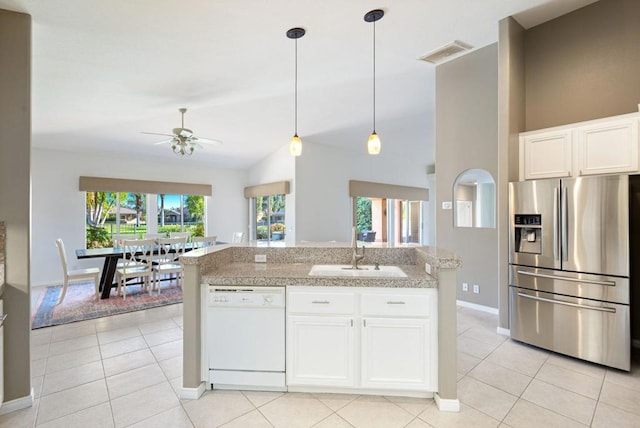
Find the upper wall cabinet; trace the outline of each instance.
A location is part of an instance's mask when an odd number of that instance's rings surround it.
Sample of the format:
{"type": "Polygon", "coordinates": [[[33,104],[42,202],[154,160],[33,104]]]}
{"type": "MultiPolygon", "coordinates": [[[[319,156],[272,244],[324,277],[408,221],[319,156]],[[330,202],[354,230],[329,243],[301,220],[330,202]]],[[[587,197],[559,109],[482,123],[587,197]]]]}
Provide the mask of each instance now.
{"type": "Polygon", "coordinates": [[[625,115],[557,127],[528,132],[520,134],[520,180],[527,180],[543,178],[557,178],[610,173],[631,173],[638,172],[638,157],[640,112],[625,115]]]}
{"type": "Polygon", "coordinates": [[[520,138],[520,149],[521,159],[520,172],[524,171],[524,179],[535,179],[571,176],[572,171],[572,132],[569,130],[558,130],[558,131],[528,133],[522,134],[520,138]]]}
{"type": "Polygon", "coordinates": [[[576,131],[577,160],[578,174],[583,175],[634,172],[638,171],[638,130],[639,118],[634,118],[579,127],[576,131]]]}

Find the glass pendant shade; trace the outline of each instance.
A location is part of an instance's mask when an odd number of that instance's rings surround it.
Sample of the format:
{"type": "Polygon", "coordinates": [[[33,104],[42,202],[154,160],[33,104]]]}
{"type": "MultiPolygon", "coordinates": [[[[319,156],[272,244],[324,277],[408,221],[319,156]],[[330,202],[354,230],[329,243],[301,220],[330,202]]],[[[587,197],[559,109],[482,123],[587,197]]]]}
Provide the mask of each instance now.
{"type": "Polygon", "coordinates": [[[302,153],[302,144],[301,140],[297,134],[291,138],[289,145],[289,151],[291,156],[300,156],[302,153]]]}
{"type": "Polygon", "coordinates": [[[381,149],[381,141],[377,133],[375,131],[368,137],[367,148],[368,154],[372,155],[376,155],[380,153],[381,149]]]}

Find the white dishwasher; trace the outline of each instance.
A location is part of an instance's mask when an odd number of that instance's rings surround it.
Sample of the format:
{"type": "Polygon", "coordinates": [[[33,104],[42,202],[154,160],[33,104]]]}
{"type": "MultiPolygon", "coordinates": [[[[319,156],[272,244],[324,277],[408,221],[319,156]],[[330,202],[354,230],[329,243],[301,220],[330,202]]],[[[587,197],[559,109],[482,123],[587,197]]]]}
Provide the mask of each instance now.
{"type": "Polygon", "coordinates": [[[285,376],[285,287],[220,286],[210,285],[208,289],[207,305],[206,348],[209,372],[209,382],[213,389],[242,389],[280,391],[286,391],[285,376]]]}

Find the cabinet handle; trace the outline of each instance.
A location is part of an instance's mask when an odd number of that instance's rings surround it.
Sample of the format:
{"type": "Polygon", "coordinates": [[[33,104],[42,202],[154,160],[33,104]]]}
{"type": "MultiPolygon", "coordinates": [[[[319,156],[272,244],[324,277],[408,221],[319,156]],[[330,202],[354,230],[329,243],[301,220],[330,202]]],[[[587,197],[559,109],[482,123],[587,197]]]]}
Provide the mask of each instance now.
{"type": "Polygon", "coordinates": [[[402,305],[407,304],[403,301],[387,301],[387,304],[392,305],[402,305]]]}
{"type": "Polygon", "coordinates": [[[351,319],[350,322],[351,327],[353,327],[354,323],[353,324],[353,319],[351,319]]]}
{"type": "Polygon", "coordinates": [[[366,319],[363,319],[363,327],[366,327],[366,319]]]}
{"type": "Polygon", "coordinates": [[[330,301],[312,301],[312,304],[330,304],[330,301]]]}

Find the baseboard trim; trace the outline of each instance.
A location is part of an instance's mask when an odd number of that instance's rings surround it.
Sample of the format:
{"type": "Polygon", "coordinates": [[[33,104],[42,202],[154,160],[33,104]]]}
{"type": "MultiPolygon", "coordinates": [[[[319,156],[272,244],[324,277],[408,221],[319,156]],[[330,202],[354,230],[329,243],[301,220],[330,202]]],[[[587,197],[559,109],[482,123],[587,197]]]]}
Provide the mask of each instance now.
{"type": "Polygon", "coordinates": [[[2,415],[23,409],[28,408],[33,406],[34,400],[34,391],[32,387],[30,395],[20,398],[5,402],[0,406],[0,415],[2,415]]]}
{"type": "Polygon", "coordinates": [[[468,302],[461,300],[457,300],[456,302],[458,307],[459,306],[464,307],[484,312],[490,313],[495,315],[499,315],[499,310],[496,308],[491,307],[468,302]]]}
{"type": "Polygon", "coordinates": [[[205,382],[201,382],[199,386],[195,388],[190,388],[182,387],[180,391],[180,398],[183,399],[196,400],[200,398],[205,391],[205,382]]]}
{"type": "Polygon", "coordinates": [[[640,339],[632,339],[631,341],[631,345],[633,348],[640,349],[640,339]]]}
{"type": "Polygon", "coordinates": [[[439,394],[437,392],[434,397],[435,402],[439,410],[445,412],[460,412],[460,401],[457,399],[444,399],[440,398],[439,394]]]}
{"type": "Polygon", "coordinates": [[[510,329],[503,328],[501,327],[497,327],[497,333],[501,335],[510,337],[510,329]]]}

